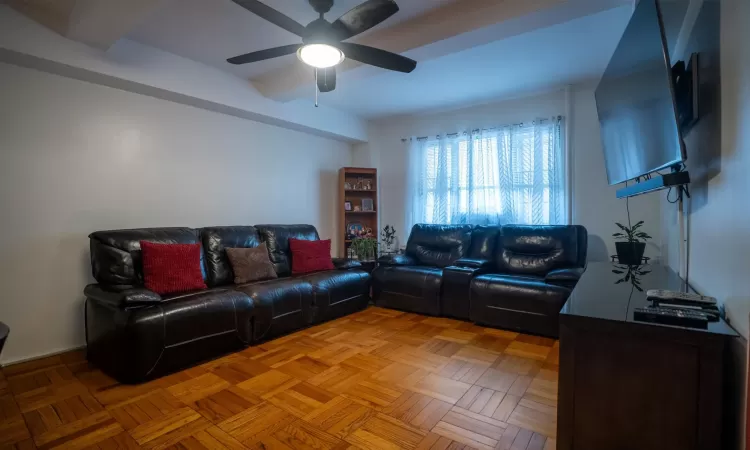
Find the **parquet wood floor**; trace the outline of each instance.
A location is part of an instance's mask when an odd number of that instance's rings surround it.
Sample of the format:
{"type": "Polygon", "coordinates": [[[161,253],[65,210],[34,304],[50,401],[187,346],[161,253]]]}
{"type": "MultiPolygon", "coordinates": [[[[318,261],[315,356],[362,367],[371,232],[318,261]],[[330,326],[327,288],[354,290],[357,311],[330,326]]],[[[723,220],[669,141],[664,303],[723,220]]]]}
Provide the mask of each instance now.
{"type": "Polygon", "coordinates": [[[345,449],[456,449],[549,450],[555,448],[558,361],[558,346],[555,340],[481,327],[455,320],[428,317],[373,307],[364,311],[286,336],[135,387],[119,384],[86,362],[82,350],[6,367],[0,374],[0,448],[29,449],[65,448],[116,449],[345,449]]]}

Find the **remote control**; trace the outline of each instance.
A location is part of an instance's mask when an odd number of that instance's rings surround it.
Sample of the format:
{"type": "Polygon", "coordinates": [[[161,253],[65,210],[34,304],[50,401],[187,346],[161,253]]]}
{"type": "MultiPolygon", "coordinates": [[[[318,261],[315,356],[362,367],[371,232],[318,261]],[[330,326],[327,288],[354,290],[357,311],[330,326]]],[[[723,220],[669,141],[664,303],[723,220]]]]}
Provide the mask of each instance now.
{"type": "Polygon", "coordinates": [[[670,309],[686,309],[704,313],[708,316],[710,321],[718,321],[721,315],[719,308],[715,305],[706,305],[704,306],[697,304],[682,303],[669,301],[663,301],[653,300],[653,306],[670,309]]]}
{"type": "Polygon", "coordinates": [[[704,313],[698,311],[688,310],[682,310],[650,306],[648,307],[634,309],[634,319],[640,321],[664,324],[670,325],[691,327],[700,328],[707,328],[709,317],[704,313]]]}
{"type": "Polygon", "coordinates": [[[700,305],[716,305],[717,301],[715,297],[704,296],[676,291],[672,291],[655,289],[647,290],[647,298],[650,300],[667,301],[671,301],[697,304],[700,305]]]}

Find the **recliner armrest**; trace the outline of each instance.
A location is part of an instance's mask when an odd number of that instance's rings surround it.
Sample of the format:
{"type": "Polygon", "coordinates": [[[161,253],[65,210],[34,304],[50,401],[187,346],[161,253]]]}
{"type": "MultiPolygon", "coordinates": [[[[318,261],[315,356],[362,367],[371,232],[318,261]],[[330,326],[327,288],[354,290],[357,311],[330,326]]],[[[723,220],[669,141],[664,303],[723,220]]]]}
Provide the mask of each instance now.
{"type": "Polygon", "coordinates": [[[354,260],[346,258],[332,258],[332,262],[336,269],[343,270],[347,270],[357,268],[361,268],[362,266],[361,262],[354,260]]]}
{"type": "Polygon", "coordinates": [[[159,303],[163,300],[160,295],[152,291],[145,288],[131,288],[120,290],[105,289],[101,284],[90,284],[84,288],[84,295],[88,298],[104,303],[119,307],[128,306],[135,306],[159,303]]]}
{"type": "Polygon", "coordinates": [[[466,258],[461,258],[456,261],[453,265],[460,267],[464,267],[478,269],[488,269],[493,266],[493,262],[489,260],[482,259],[466,258]]]}
{"type": "Polygon", "coordinates": [[[545,282],[561,282],[574,283],[578,281],[584,272],[586,268],[567,268],[563,269],[559,269],[550,271],[545,277],[545,282]]]}
{"type": "Polygon", "coordinates": [[[409,256],[401,254],[395,254],[393,255],[389,255],[381,256],[378,260],[379,265],[403,266],[417,265],[417,261],[413,258],[409,256]]]}

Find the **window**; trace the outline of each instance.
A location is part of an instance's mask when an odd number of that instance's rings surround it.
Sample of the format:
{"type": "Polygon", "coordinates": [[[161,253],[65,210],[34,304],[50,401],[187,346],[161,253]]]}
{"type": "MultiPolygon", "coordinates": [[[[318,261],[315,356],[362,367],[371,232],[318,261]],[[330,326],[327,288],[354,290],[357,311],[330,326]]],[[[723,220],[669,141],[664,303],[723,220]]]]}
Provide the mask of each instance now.
{"type": "Polygon", "coordinates": [[[538,121],[531,124],[510,126],[492,130],[445,136],[430,140],[418,140],[413,144],[412,216],[413,223],[478,224],[499,224],[510,223],[533,224],[560,224],[566,221],[564,192],[563,155],[561,144],[561,118],[549,121],[538,121]]]}

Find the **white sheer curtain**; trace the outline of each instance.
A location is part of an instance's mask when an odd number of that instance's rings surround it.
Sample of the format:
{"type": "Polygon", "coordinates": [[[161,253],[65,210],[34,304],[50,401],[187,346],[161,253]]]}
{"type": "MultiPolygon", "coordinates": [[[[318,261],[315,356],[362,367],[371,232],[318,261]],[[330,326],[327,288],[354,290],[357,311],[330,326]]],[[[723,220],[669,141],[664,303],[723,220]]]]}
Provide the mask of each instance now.
{"type": "Polygon", "coordinates": [[[538,120],[531,123],[501,127],[493,130],[480,130],[425,139],[414,138],[409,141],[410,163],[407,210],[407,230],[415,223],[470,224],[563,224],[566,220],[564,158],[562,134],[562,118],[557,117],[551,120],[538,120]]]}

